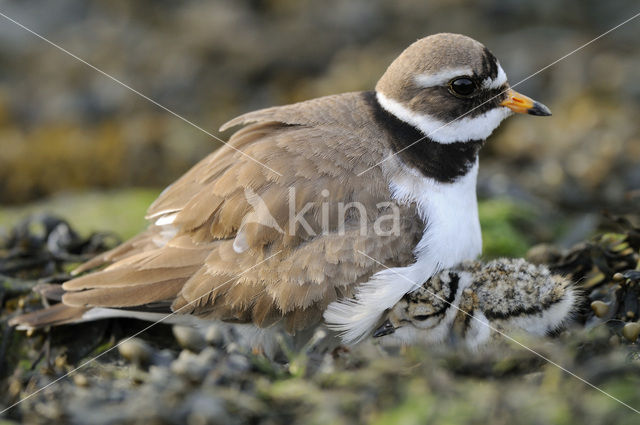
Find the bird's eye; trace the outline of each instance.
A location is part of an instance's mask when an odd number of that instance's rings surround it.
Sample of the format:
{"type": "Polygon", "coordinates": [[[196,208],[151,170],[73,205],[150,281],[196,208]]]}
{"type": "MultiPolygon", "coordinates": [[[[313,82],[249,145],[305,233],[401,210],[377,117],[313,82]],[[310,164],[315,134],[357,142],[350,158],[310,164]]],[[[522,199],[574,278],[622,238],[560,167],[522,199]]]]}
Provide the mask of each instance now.
{"type": "Polygon", "coordinates": [[[426,314],[428,315],[417,315],[413,316],[413,319],[417,321],[424,321],[428,319],[428,318],[432,316],[433,315],[426,314]]]}
{"type": "Polygon", "coordinates": [[[474,93],[476,89],[476,84],[472,79],[465,77],[461,77],[453,80],[449,83],[450,89],[454,95],[463,96],[468,96],[474,93]]]}

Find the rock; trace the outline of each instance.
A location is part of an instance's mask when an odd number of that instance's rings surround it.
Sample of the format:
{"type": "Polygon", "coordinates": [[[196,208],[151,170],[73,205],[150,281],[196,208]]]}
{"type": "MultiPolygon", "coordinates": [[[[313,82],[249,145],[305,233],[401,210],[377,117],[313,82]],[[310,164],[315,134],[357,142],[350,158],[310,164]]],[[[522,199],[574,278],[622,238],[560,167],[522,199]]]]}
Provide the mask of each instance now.
{"type": "Polygon", "coordinates": [[[236,373],[243,373],[247,371],[251,368],[251,364],[247,358],[243,355],[234,353],[230,355],[227,359],[226,365],[228,369],[236,373]]]}
{"type": "Polygon", "coordinates": [[[218,355],[214,348],[208,347],[199,354],[196,354],[188,350],[183,350],[180,354],[177,360],[172,363],[170,368],[172,372],[192,382],[200,382],[205,378],[207,374],[215,365],[215,359],[218,355]]]}
{"type": "Polygon", "coordinates": [[[530,248],[526,255],[526,259],[531,262],[535,264],[547,264],[552,263],[558,260],[561,256],[561,252],[559,248],[553,245],[549,244],[539,244],[530,248]]]}
{"type": "Polygon", "coordinates": [[[227,353],[231,354],[233,353],[237,353],[241,352],[241,348],[237,343],[233,342],[226,346],[226,349],[227,353]]]}
{"type": "Polygon", "coordinates": [[[80,387],[85,387],[89,386],[89,382],[85,375],[81,374],[76,374],[73,376],[73,380],[76,385],[80,387]]]}
{"type": "Polygon", "coordinates": [[[640,323],[636,322],[630,322],[624,325],[622,332],[624,337],[630,341],[635,342],[640,334],[640,323]]]}
{"type": "Polygon", "coordinates": [[[596,316],[600,318],[605,317],[609,310],[609,305],[603,301],[597,300],[593,301],[590,305],[591,308],[594,312],[596,316]]]}
{"type": "Polygon", "coordinates": [[[151,360],[154,365],[158,366],[162,366],[169,367],[171,362],[175,360],[175,355],[171,350],[167,349],[163,349],[154,352],[151,360]]]}
{"type": "Polygon", "coordinates": [[[172,329],[174,336],[181,347],[190,350],[194,352],[199,352],[206,346],[206,342],[201,332],[197,329],[192,327],[182,326],[174,326],[172,329]]]}
{"type": "Polygon", "coordinates": [[[211,347],[206,347],[198,356],[199,360],[203,362],[205,364],[213,366],[218,358],[220,357],[221,352],[211,347]]]}
{"type": "Polygon", "coordinates": [[[205,339],[207,343],[213,346],[217,347],[221,347],[224,343],[224,335],[222,331],[218,325],[213,324],[207,328],[205,335],[205,339]]]}
{"type": "Polygon", "coordinates": [[[153,351],[149,345],[141,339],[135,338],[131,338],[126,340],[125,340],[118,345],[118,349],[122,357],[135,364],[140,365],[146,364],[150,361],[153,351]]]}
{"type": "Polygon", "coordinates": [[[54,361],[54,364],[56,368],[61,369],[66,368],[64,367],[68,365],[67,360],[67,356],[66,354],[62,354],[58,356],[57,356],[54,361]]]}
{"type": "Polygon", "coordinates": [[[221,400],[216,399],[212,399],[210,395],[197,392],[189,396],[184,403],[184,407],[188,425],[204,425],[214,423],[230,423],[231,419],[228,415],[221,400]]]}
{"type": "Polygon", "coordinates": [[[612,277],[613,280],[616,281],[623,281],[624,279],[624,277],[622,273],[616,272],[612,277]]]}

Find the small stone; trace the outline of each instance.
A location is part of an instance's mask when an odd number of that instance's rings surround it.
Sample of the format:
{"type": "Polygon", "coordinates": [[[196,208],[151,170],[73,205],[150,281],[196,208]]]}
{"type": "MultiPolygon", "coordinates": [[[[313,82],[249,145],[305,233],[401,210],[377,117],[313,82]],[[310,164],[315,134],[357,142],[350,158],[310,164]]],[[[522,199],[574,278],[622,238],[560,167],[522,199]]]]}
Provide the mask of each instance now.
{"type": "Polygon", "coordinates": [[[154,352],[152,358],[152,362],[154,365],[168,367],[175,358],[174,354],[171,350],[167,349],[162,349],[154,352]]]}
{"type": "Polygon", "coordinates": [[[189,350],[193,352],[198,352],[202,350],[206,345],[205,339],[199,330],[195,328],[186,326],[174,326],[172,329],[174,336],[181,347],[189,350]]]}
{"type": "Polygon", "coordinates": [[[624,275],[622,273],[616,272],[612,277],[613,280],[616,281],[623,281],[624,279],[624,275]]]}
{"type": "Polygon", "coordinates": [[[218,352],[215,348],[209,347],[207,347],[198,354],[198,358],[203,362],[210,365],[214,364],[216,360],[219,356],[219,350],[218,352]]]}
{"type": "Polygon", "coordinates": [[[211,345],[217,347],[221,347],[224,343],[224,336],[222,331],[218,325],[211,325],[207,330],[205,336],[205,340],[211,345]]]}
{"type": "Polygon", "coordinates": [[[609,310],[609,305],[602,301],[598,300],[594,301],[590,304],[590,305],[596,316],[600,318],[605,317],[609,310]]]}
{"type": "Polygon", "coordinates": [[[76,374],[73,376],[73,380],[76,385],[80,387],[85,387],[89,386],[89,382],[85,375],[81,374],[76,374]]]}
{"type": "Polygon", "coordinates": [[[224,405],[220,400],[211,397],[210,395],[202,393],[192,393],[185,401],[184,405],[188,408],[187,425],[195,425],[217,423],[230,423],[232,421],[225,410],[224,405]]]}
{"type": "Polygon", "coordinates": [[[630,310],[626,312],[626,317],[630,319],[633,319],[635,316],[635,312],[634,312],[630,310]]]}
{"type": "Polygon", "coordinates": [[[226,364],[229,370],[233,371],[237,373],[242,373],[247,371],[251,368],[251,364],[249,360],[244,356],[240,354],[231,354],[228,358],[226,364]]]}
{"type": "Polygon", "coordinates": [[[547,244],[539,244],[530,248],[526,255],[526,259],[530,262],[539,265],[552,263],[556,261],[560,258],[562,254],[559,248],[553,245],[547,244]]]}
{"type": "Polygon", "coordinates": [[[206,355],[202,358],[189,350],[183,350],[175,361],[170,366],[171,371],[177,375],[187,379],[193,382],[201,382],[204,378],[209,370],[213,367],[212,363],[206,355]]]}
{"type": "Polygon", "coordinates": [[[152,349],[143,341],[137,338],[132,338],[124,341],[118,345],[118,349],[122,357],[135,364],[139,365],[148,363],[152,354],[152,349]]]}
{"type": "Polygon", "coordinates": [[[231,343],[226,346],[226,352],[230,354],[237,353],[241,352],[240,346],[236,343],[231,343]]]}
{"type": "Polygon", "coordinates": [[[16,379],[11,379],[8,390],[8,394],[12,397],[17,397],[20,393],[22,390],[22,386],[20,380],[16,379]]]}
{"type": "Polygon", "coordinates": [[[171,364],[167,366],[169,367],[153,365],[149,367],[149,383],[156,384],[162,387],[166,386],[167,382],[170,382],[171,378],[171,372],[170,368],[171,364]]]}
{"type": "Polygon", "coordinates": [[[54,363],[55,367],[59,369],[63,368],[67,363],[67,358],[66,354],[63,354],[59,355],[55,358],[54,363]]]}
{"type": "Polygon", "coordinates": [[[630,322],[624,325],[622,332],[624,337],[630,341],[635,342],[640,334],[640,323],[636,322],[630,322]]]}
{"type": "Polygon", "coordinates": [[[619,336],[614,334],[614,335],[611,336],[609,340],[609,344],[614,347],[616,347],[620,345],[620,338],[619,336]]]}

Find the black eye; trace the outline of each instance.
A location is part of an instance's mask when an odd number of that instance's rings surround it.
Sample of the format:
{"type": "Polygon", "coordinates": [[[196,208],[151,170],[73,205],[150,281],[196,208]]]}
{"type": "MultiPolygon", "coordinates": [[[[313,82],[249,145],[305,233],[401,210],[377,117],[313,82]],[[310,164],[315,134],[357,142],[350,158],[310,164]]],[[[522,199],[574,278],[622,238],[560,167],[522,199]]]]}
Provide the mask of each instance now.
{"type": "Polygon", "coordinates": [[[476,85],[474,81],[469,78],[461,77],[462,78],[457,78],[453,80],[449,83],[449,87],[454,94],[461,96],[468,96],[472,94],[476,89],[476,85]]]}
{"type": "Polygon", "coordinates": [[[413,316],[413,319],[417,321],[422,321],[426,320],[432,316],[433,315],[426,314],[428,315],[417,315],[413,316]]]}

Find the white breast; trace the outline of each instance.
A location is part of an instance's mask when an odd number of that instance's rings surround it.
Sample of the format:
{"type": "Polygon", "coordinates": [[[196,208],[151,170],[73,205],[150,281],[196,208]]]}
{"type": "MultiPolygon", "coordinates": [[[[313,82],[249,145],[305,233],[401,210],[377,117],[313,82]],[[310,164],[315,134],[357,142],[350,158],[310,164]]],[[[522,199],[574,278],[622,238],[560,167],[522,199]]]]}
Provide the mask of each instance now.
{"type": "Polygon", "coordinates": [[[422,238],[414,249],[416,262],[409,266],[386,269],[375,274],[370,280],[359,287],[355,299],[338,301],[330,304],[324,316],[327,323],[331,328],[340,331],[345,342],[355,342],[366,336],[375,325],[384,311],[397,303],[403,295],[421,286],[429,277],[443,269],[454,266],[462,261],[475,258],[481,253],[482,243],[477,207],[476,187],[478,160],[467,174],[453,183],[441,183],[423,176],[411,169],[404,167],[404,171],[393,176],[389,184],[393,197],[397,202],[405,204],[415,203],[420,217],[425,222],[425,228],[422,238]]]}
{"type": "MultiPolygon", "coordinates": [[[[438,270],[454,266],[462,261],[475,258],[481,253],[482,246],[481,233],[478,215],[476,191],[476,184],[478,169],[478,159],[467,174],[453,183],[441,183],[429,178],[410,173],[391,181],[390,186],[393,198],[400,203],[409,204],[415,202],[420,216],[425,224],[425,231],[415,250],[417,260],[416,265],[423,264],[419,267],[422,271],[432,267],[438,270]]],[[[429,273],[428,278],[436,271],[429,273]]]]}

